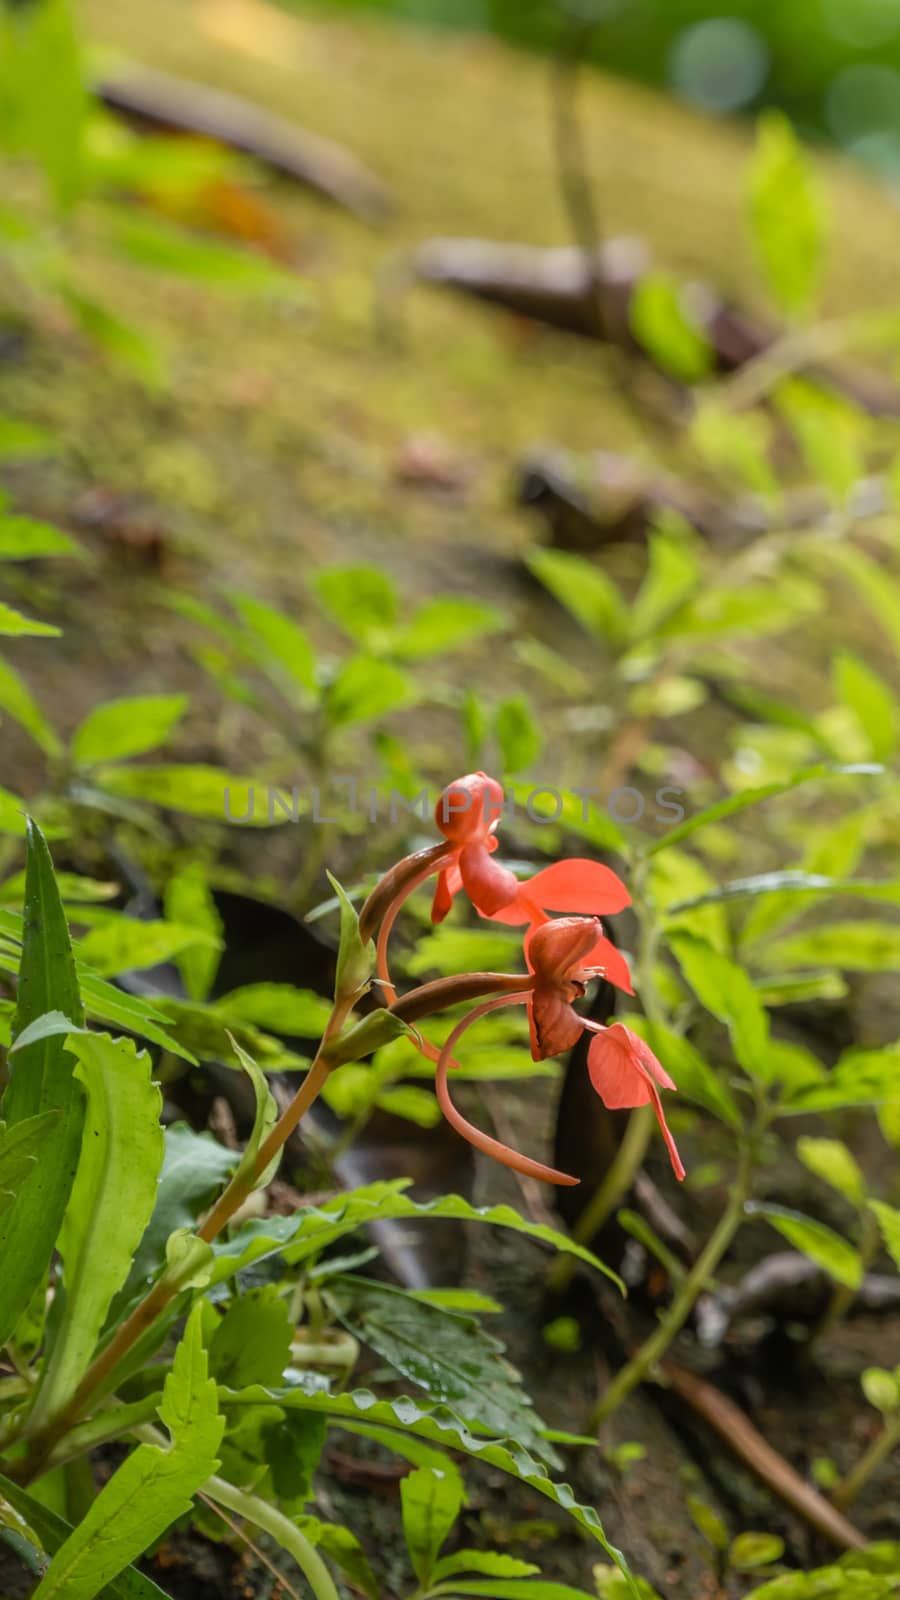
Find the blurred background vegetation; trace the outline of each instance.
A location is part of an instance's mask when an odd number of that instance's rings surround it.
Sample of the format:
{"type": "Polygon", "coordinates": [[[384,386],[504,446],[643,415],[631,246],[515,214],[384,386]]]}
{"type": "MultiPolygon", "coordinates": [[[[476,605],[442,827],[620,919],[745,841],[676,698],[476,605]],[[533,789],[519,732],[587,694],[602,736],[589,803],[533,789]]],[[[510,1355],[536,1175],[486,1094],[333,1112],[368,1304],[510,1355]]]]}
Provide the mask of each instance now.
{"type": "MultiPolygon", "coordinates": [[[[533,50],[552,53],[572,26],[592,29],[585,54],[601,67],[663,87],[699,108],[714,113],[752,112],[771,105],[785,109],[805,136],[833,141],[893,182],[900,178],[900,0],[729,0],[566,0],[565,5],[552,0],[331,0],[337,11],[372,10],[435,27],[490,31],[533,50]]],[[[302,0],[283,0],[292,9],[308,9],[302,0]]]]}

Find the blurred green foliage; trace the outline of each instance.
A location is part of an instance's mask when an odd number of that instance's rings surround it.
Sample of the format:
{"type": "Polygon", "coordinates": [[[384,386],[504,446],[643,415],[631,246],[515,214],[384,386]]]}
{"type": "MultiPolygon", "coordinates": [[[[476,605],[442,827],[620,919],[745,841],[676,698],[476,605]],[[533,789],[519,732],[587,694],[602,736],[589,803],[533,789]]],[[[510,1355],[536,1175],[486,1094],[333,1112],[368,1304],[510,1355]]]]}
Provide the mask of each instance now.
{"type": "MultiPolygon", "coordinates": [[[[722,113],[779,106],[809,135],[834,139],[888,175],[900,170],[900,5],[897,0],[792,0],[788,6],[776,0],[330,0],[336,8],[377,10],[429,25],[492,31],[530,49],[553,53],[573,28],[585,28],[585,54],[600,67],[665,87],[705,110],[722,113]]],[[[286,0],[289,5],[303,5],[306,0],[286,0]]]]}

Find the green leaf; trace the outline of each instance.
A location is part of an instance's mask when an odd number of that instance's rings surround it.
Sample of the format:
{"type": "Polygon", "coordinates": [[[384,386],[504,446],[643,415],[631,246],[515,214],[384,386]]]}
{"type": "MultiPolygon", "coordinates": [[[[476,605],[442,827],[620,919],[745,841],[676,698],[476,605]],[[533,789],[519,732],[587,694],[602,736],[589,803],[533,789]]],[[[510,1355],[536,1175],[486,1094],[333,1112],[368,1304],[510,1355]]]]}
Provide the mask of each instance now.
{"type": "Polygon", "coordinates": [[[379,1109],[409,1121],[421,1128],[433,1128],[441,1121],[441,1112],[434,1095],[433,1091],[406,1085],[382,1090],[376,1097],[375,1103],[379,1109]]]}
{"type": "Polygon", "coordinates": [[[687,1508],[692,1521],[703,1537],[714,1550],[725,1551],[728,1547],[729,1539],[727,1527],[716,1511],[700,1497],[692,1494],[687,1497],[687,1508]]]}
{"type": "Polygon", "coordinates": [[[138,1052],[132,1042],[105,1034],[70,1034],[67,1046],[77,1058],[76,1077],[84,1085],[87,1101],[81,1154],[58,1243],[63,1262],[65,1298],[30,1419],[37,1428],[66,1406],[88,1366],[114,1296],[127,1279],[135,1253],[153,1211],[164,1150],[161,1124],[162,1095],[153,1080],[150,1055],[138,1052]]]}
{"type": "Polygon", "coordinates": [[[21,1185],[38,1158],[45,1143],[47,1135],[51,1133],[59,1119],[59,1113],[53,1109],[22,1120],[14,1128],[5,1131],[0,1123],[0,1214],[11,1206],[21,1185]]]}
{"type": "Polygon", "coordinates": [[[122,1464],[101,1490],[80,1524],[58,1551],[34,1595],[34,1600],[91,1600],[134,1559],[154,1543],[174,1520],[189,1509],[193,1495],[215,1471],[219,1463],[217,1454],[224,1423],[218,1412],[215,1383],[208,1377],[206,1353],[202,1344],[200,1326],[202,1307],[198,1304],[190,1318],[166,1380],[159,1414],[171,1437],[168,1449],[142,1443],[122,1464]]]}
{"type": "Polygon", "coordinates": [[[532,552],[526,559],[528,569],[590,634],[605,642],[619,643],[629,637],[630,619],[625,600],[616,586],[601,569],[577,554],[543,549],[532,552]]]}
{"type": "Polygon", "coordinates": [[[511,775],[517,774],[537,760],[543,748],[544,739],[533,712],[527,700],[521,696],[508,698],[500,703],[494,715],[494,732],[497,740],[503,773],[511,775]]]}
{"type": "Polygon", "coordinates": [[[506,626],[506,619],[500,612],[479,602],[462,598],[445,597],[427,603],[417,610],[410,621],[393,635],[390,646],[391,654],[402,659],[416,660],[429,658],[500,630],[506,626]]]}
{"type": "Polygon", "coordinates": [[[264,785],[256,785],[252,778],[237,777],[211,765],[146,765],[131,767],[105,767],[94,770],[94,781],[110,794],[146,802],[189,815],[248,826],[266,827],[286,822],[289,814],[270,804],[268,791],[264,785]]]}
{"type": "Polygon", "coordinates": [[[900,1383],[894,1375],[886,1370],[872,1367],[864,1370],[860,1380],[864,1395],[869,1404],[886,1416],[889,1416],[900,1407],[900,1383]]]}
{"type": "Polygon", "coordinates": [[[879,761],[889,760],[896,750],[900,725],[897,699],[884,681],[867,663],[848,651],[840,651],[836,657],[833,668],[835,687],[839,701],[853,712],[865,736],[870,756],[879,761]]]}
{"type": "MultiPolygon", "coordinates": [[[[121,891],[118,883],[111,880],[101,880],[88,877],[73,872],[57,871],[56,880],[63,904],[76,905],[89,905],[115,899],[121,891]]],[[[0,898],[5,905],[16,906],[23,900],[25,889],[25,871],[11,875],[0,886],[0,898]]]]}
{"type": "Polygon", "coordinates": [[[782,380],[776,391],[776,409],[792,430],[810,473],[840,506],[846,505],[865,470],[867,437],[865,416],[854,404],[834,391],[823,390],[808,380],[796,377],[782,380]]]}
{"type": "Polygon", "coordinates": [[[176,954],[176,962],[189,997],[201,1003],[208,997],[218,969],[224,929],[203,865],[198,859],[186,864],[169,879],[165,887],[164,906],[167,921],[183,928],[196,928],[208,942],[192,944],[176,954]]]}
{"type": "Polygon", "coordinates": [[[274,1284],[250,1289],[230,1301],[224,1315],[216,1326],[208,1345],[210,1375],[219,1383],[236,1390],[255,1383],[278,1385],[290,1361],[293,1326],[286,1303],[274,1284]]]}
{"type": "Polygon", "coordinates": [[[594,1600],[584,1590],[576,1589],[568,1585],[544,1579],[454,1580],[450,1585],[434,1591],[435,1595],[447,1596],[449,1600],[456,1600],[463,1596],[480,1596],[487,1600],[594,1600]]]}
{"type": "Polygon", "coordinates": [[[900,905],[900,880],[875,880],[838,878],[801,870],[793,869],[769,872],[734,880],[667,907],[667,913],[673,917],[706,905],[725,903],[733,900],[752,899],[772,895],[797,895],[789,903],[791,909],[805,905],[805,896],[846,894],[900,905]]]}
{"type": "Polygon", "coordinates": [[[731,935],[725,911],[711,898],[717,891],[716,880],[697,857],[674,847],[653,858],[648,877],[648,892],[667,925],[677,920],[683,930],[698,935],[720,952],[727,953],[731,946],[731,935]]]}
{"type": "Polygon", "coordinates": [[[198,945],[215,953],[221,942],[209,931],[193,927],[184,927],[163,921],[142,921],[117,912],[103,913],[103,919],[88,931],[79,944],[79,954],[95,970],[107,976],[148,968],[169,960],[186,948],[198,945]]]}
{"type": "MultiPolygon", "coordinates": [[[[20,677],[6,661],[0,659],[0,710],[4,711],[25,730],[45,753],[52,756],[60,753],[62,748],[58,737],[20,677]]],[[[0,625],[2,625],[3,609],[0,605],[0,625]]]]}
{"type": "Polygon", "coordinates": [[[88,101],[83,77],[78,33],[69,0],[43,0],[40,5],[5,10],[0,19],[0,91],[5,125],[14,147],[31,155],[42,165],[55,205],[62,211],[68,210],[78,197],[83,181],[83,137],[88,101]],[[46,94],[49,83],[53,84],[53,95],[46,94]]]}
{"type": "Polygon", "coordinates": [[[166,361],[157,344],[140,329],[113,312],[109,306],[85,293],[75,283],[63,282],[58,285],[66,305],[82,329],[98,348],[151,391],[159,388],[166,377],[166,361]]]}
{"type": "Polygon", "coordinates": [[[776,970],[789,968],[831,966],[844,971],[895,971],[900,964],[900,924],[846,921],[824,925],[770,942],[760,949],[758,960],[765,959],[766,966],[776,970]]]}
{"type": "Polygon", "coordinates": [[[869,1051],[853,1049],[845,1053],[829,1074],[820,1073],[818,1081],[810,1077],[789,1085],[781,1110],[787,1114],[830,1111],[857,1105],[876,1105],[900,1101],[900,1051],[896,1047],[869,1051]]]}
{"type": "Polygon", "coordinates": [[[386,1008],[381,1007],[374,1010],[347,1029],[335,1040],[327,1045],[327,1061],[334,1067],[363,1060],[375,1051],[403,1036],[412,1036],[411,1027],[386,1008]]]}
{"type": "Polygon", "coordinates": [[[636,1015],[626,1015],[620,1020],[646,1040],[675,1082],[679,1091],[688,1099],[702,1106],[734,1130],[741,1129],[742,1120],[738,1106],[722,1076],[716,1072],[687,1040],[664,1025],[636,1015]]]}
{"type": "Polygon", "coordinates": [[[700,328],[686,313],[682,301],[684,291],[675,279],[660,269],[641,274],[631,295],[628,306],[628,318],[631,332],[646,352],[665,373],[682,382],[694,383],[709,375],[715,364],[714,352],[700,328]]]}
{"type": "Polygon", "coordinates": [[[142,754],[164,743],[187,709],[188,699],[183,695],[151,695],[127,697],[108,702],[93,709],[75,731],[71,744],[72,757],[80,765],[88,767],[104,762],[113,762],[142,754]]]}
{"type": "Polygon", "coordinates": [[[469,1423],[491,1433],[516,1438],[528,1449],[558,1465],[556,1454],[542,1438],[543,1423],[536,1413],[516,1374],[503,1357],[504,1346],[474,1319],[417,1299],[404,1290],[355,1276],[335,1279],[330,1287],[336,1296],[340,1320],[358,1340],[369,1346],[406,1378],[424,1390],[432,1400],[444,1402],[469,1423]]]}
{"type": "Polygon", "coordinates": [[[636,1600],[661,1600],[657,1592],[642,1578],[628,1580],[620,1571],[598,1563],[593,1569],[593,1576],[598,1595],[603,1600],[629,1600],[629,1596],[636,1600]]]}
{"type": "Polygon", "coordinates": [[[497,1300],[477,1290],[468,1288],[436,1288],[409,1291],[413,1297],[426,1303],[440,1306],[450,1311],[469,1312],[484,1314],[500,1314],[504,1308],[497,1300]]]}
{"type": "MultiPolygon", "coordinates": [[[[73,1532],[72,1526],[56,1513],[17,1485],[0,1475],[0,1502],[8,1502],[26,1522],[30,1532],[39,1538],[41,1545],[46,1552],[53,1554],[66,1542],[73,1532]]],[[[103,1600],[166,1600],[165,1592],[147,1577],[132,1567],[128,1567],[104,1585],[102,1592],[103,1600]]]]}
{"type": "Polygon", "coordinates": [[[826,972],[792,973],[783,978],[768,978],[755,984],[762,1001],[768,1007],[797,1003],[805,1003],[811,1000],[839,1000],[844,998],[848,991],[846,983],[838,973],[826,972]]]}
{"type": "Polygon", "coordinates": [[[532,1563],[500,1552],[465,1549],[441,1558],[434,1567],[433,1577],[436,1582],[465,1573],[477,1573],[492,1577],[509,1578],[527,1577],[539,1574],[540,1568],[532,1563]]]}
{"type": "Polygon", "coordinates": [[[645,849],[646,855],[653,855],[678,843],[703,827],[725,819],[774,796],[783,794],[812,781],[851,776],[881,776],[886,770],[881,765],[866,763],[836,765],[821,763],[802,770],[788,779],[770,783],[760,787],[742,790],[696,813],[658,839],[651,842],[645,849]]]}
{"type": "Polygon", "coordinates": [[[732,1541],[729,1552],[729,1560],[732,1567],[739,1571],[752,1571],[781,1559],[785,1550],[784,1540],[777,1535],[763,1532],[746,1532],[739,1535],[732,1541]]]}
{"type": "Polygon", "coordinates": [[[658,626],[691,596],[701,582],[702,568],[690,528],[687,524],[672,526],[666,523],[650,534],[648,568],[631,608],[630,633],[632,640],[640,640],[652,635],[658,626]]]}
{"type": "Polygon", "coordinates": [[[232,593],[228,597],[253,638],[255,654],[269,669],[274,681],[295,699],[298,688],[304,699],[316,690],[316,660],[314,651],[307,635],[294,620],[266,603],[245,595],[232,593]]]}
{"type": "Polygon", "coordinates": [[[134,1258],[127,1287],[133,1293],[143,1290],[165,1261],[166,1241],[175,1231],[192,1229],[197,1218],[207,1207],[232,1175],[239,1159],[239,1153],[227,1149],[210,1135],[194,1133],[185,1123],[175,1123],[164,1130],[165,1151],[153,1211],[134,1258]]]}
{"type": "Polygon", "coordinates": [[[519,959],[522,946],[521,936],[518,931],[497,926],[472,928],[444,922],[420,938],[414,951],[408,959],[406,970],[411,977],[422,978],[432,973],[440,975],[457,971],[506,970],[519,959]]]}
{"type": "Polygon", "coordinates": [[[836,1564],[806,1573],[790,1573],[768,1581],[745,1596],[745,1600],[894,1600],[897,1588],[893,1578],[879,1578],[862,1571],[848,1571],[836,1564]]]}
{"type": "Polygon", "coordinates": [[[578,1503],[569,1485],[548,1479],[544,1467],[516,1442],[476,1437],[450,1409],[444,1405],[424,1404],[407,1395],[381,1401],[367,1389],[338,1394],[328,1394],[320,1389],[304,1390],[303,1380],[294,1388],[272,1392],[258,1385],[237,1393],[220,1391],[220,1402],[227,1412],[234,1406],[274,1403],[287,1410],[295,1407],[325,1416],[340,1426],[352,1424],[352,1431],[363,1434],[372,1428],[383,1443],[389,1444],[391,1436],[400,1435],[396,1447],[403,1454],[405,1437],[413,1436],[465,1454],[514,1477],[567,1512],[588,1533],[597,1540],[622,1570],[627,1572],[622,1555],[609,1544],[595,1508],[578,1503]]]}
{"type": "Polygon", "coordinates": [[[254,1124],[235,1174],[235,1179],[248,1181],[252,1179],[251,1186],[253,1190],[265,1187],[271,1180],[280,1162],[282,1152],[280,1148],[265,1168],[254,1176],[258,1152],[278,1119],[278,1106],[265,1074],[249,1054],[229,1035],[231,1044],[241,1066],[250,1078],[254,1090],[255,1104],[254,1124]]]}
{"type": "MultiPolygon", "coordinates": [[[[0,560],[26,560],[61,555],[75,555],[81,553],[77,542],[64,532],[50,524],[24,516],[0,516],[0,560]]],[[[2,424],[0,424],[0,447],[2,447],[2,424]]]]}
{"type": "MultiPolygon", "coordinates": [[[[0,1257],[4,1263],[0,1281],[0,1348],[7,1341],[41,1283],[51,1257],[72,1186],[81,1142],[85,1106],[80,1086],[74,1080],[75,1056],[65,1048],[62,1036],[44,1039],[19,1053],[10,1064],[10,1078],[2,1102],[2,1113],[10,1130],[40,1113],[57,1112],[58,1120],[43,1142],[40,1159],[23,1181],[13,1206],[0,1217],[0,1257]]],[[[37,824],[29,820],[23,941],[13,1039],[17,1038],[34,1020],[51,1010],[60,1009],[78,1026],[83,1025],[83,1013],[69,935],[46,841],[37,824]]]]}
{"type": "Polygon", "coordinates": [[[217,290],[232,290],[240,292],[289,292],[296,298],[298,291],[298,281],[266,256],[190,232],[145,212],[138,214],[122,211],[116,219],[115,240],[117,247],[126,258],[156,272],[166,272],[214,286],[217,290]]]}
{"type": "Polygon", "coordinates": [[[808,578],[781,570],[776,588],[770,580],[736,586],[708,584],[660,626],[658,638],[671,640],[704,642],[720,638],[730,642],[741,636],[755,638],[781,631],[820,610],[823,604],[822,590],[808,578]]]}
{"type": "Polygon", "coordinates": [[[859,1207],[865,1202],[866,1187],[863,1175],[855,1159],[845,1144],[837,1139],[804,1136],[797,1139],[795,1152],[808,1169],[838,1191],[854,1206],[859,1207]]]}
{"type": "Polygon", "coordinates": [[[319,1253],[333,1242],[367,1224],[386,1220],[427,1219],[478,1222],[505,1227],[577,1257],[610,1278],[624,1294],[622,1281],[593,1254],[567,1236],[547,1226],[526,1221],[511,1206],[475,1207],[454,1194],[418,1204],[401,1192],[409,1180],[396,1180],[371,1185],[320,1207],[307,1206],[296,1217],[270,1217],[248,1223],[215,1246],[217,1261],[214,1282],[221,1282],[256,1261],[283,1252],[293,1264],[319,1253]]]}
{"type": "Polygon", "coordinates": [[[335,999],[340,1000],[359,995],[368,989],[375,962],[375,946],[372,939],[364,943],[359,933],[359,915],[343,888],[329,871],[325,873],[340,903],[340,929],[335,984],[335,999]]]}
{"type": "Polygon", "coordinates": [[[347,1527],[324,1523],[313,1517],[305,1515],[294,1519],[301,1531],[337,1565],[355,1587],[362,1591],[371,1600],[379,1600],[379,1585],[357,1537],[347,1527]]]}
{"type": "MultiPolygon", "coordinates": [[[[61,630],[53,625],[40,622],[27,616],[4,602],[0,602],[0,635],[8,637],[28,636],[43,637],[60,637],[61,630]]],[[[4,663],[4,673],[11,673],[12,669],[4,663]]],[[[24,719],[20,716],[16,718],[26,727],[24,719]]],[[[12,710],[8,704],[7,709],[12,710]]],[[[28,731],[34,731],[29,727],[28,731]]]]}
{"type": "Polygon", "coordinates": [[[215,1003],[216,1010],[226,1020],[236,1019],[274,1032],[301,1037],[317,1038],[322,1034],[331,1014],[331,1003],[311,990],[296,988],[289,984],[263,982],[240,987],[220,997],[215,1003]]]}
{"type": "Polygon", "coordinates": [[[869,1201],[870,1207],[875,1214],[880,1226],[886,1247],[896,1267],[900,1272],[900,1210],[880,1201],[869,1201]]]}
{"type": "Polygon", "coordinates": [[[0,460],[20,460],[37,456],[48,456],[56,453],[58,445],[54,437],[42,428],[14,416],[0,415],[0,460]]]}
{"type": "Polygon", "coordinates": [[[353,656],[344,664],[327,691],[326,712],[331,723],[341,726],[380,718],[411,704],[415,696],[413,684],[407,676],[395,666],[370,656],[353,656]]]}
{"type": "Polygon", "coordinates": [[[762,1217],[771,1223],[792,1245],[810,1258],[836,1281],[852,1289],[858,1289],[863,1277],[863,1264],[858,1252],[841,1236],[820,1222],[784,1207],[753,1202],[746,1207],[752,1215],[762,1217]]]}
{"type": "Polygon", "coordinates": [[[759,119],[757,144],[750,171],[750,210],[754,240],[769,288],[780,307],[791,316],[808,310],[814,302],[823,261],[825,230],[825,218],[818,185],[788,119],[780,111],[770,110],[759,119]]]}
{"type": "Polygon", "coordinates": [[[816,551],[815,558],[856,590],[858,594],[880,624],[892,648],[900,634],[900,589],[893,575],[864,551],[847,541],[823,541],[816,551]]]}
{"type": "Polygon", "coordinates": [[[771,1076],[767,1066],[769,1027],[767,1014],[746,972],[695,935],[674,931],[668,941],[687,981],[705,1009],[728,1027],[736,1059],[751,1077],[765,1079],[771,1076]]]}
{"type": "Polygon", "coordinates": [[[463,1497],[458,1475],[442,1473],[439,1469],[418,1468],[401,1481],[401,1498],[403,1530],[413,1570],[424,1587],[429,1584],[441,1547],[449,1534],[462,1507],[463,1497]]]}
{"type": "Polygon", "coordinates": [[[194,1056],[162,1026],[168,1019],[165,1011],[154,1003],[141,997],[129,995],[83,965],[78,965],[78,974],[85,1007],[92,1020],[125,1028],[196,1065],[194,1056]]]}
{"type": "Polygon", "coordinates": [[[326,612],[354,641],[366,648],[377,648],[385,642],[396,621],[399,609],[399,597],[394,586],[379,568],[359,565],[323,569],[313,575],[312,586],[326,612]]]}

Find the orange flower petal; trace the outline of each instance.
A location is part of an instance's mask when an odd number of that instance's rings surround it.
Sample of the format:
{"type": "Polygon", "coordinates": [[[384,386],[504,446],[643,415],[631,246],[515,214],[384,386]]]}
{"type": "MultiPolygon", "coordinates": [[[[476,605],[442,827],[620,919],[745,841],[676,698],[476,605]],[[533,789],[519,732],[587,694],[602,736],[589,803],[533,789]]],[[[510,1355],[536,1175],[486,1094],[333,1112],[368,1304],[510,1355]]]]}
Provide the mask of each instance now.
{"type": "Polygon", "coordinates": [[[545,910],[588,915],[615,914],[631,904],[631,898],[624,884],[608,867],[586,858],[571,858],[550,865],[536,873],[523,887],[531,898],[545,910]]]}
{"type": "Polygon", "coordinates": [[[685,1176],[685,1169],[666,1120],[658,1085],[675,1088],[674,1084],[645,1042],[622,1024],[614,1024],[609,1028],[597,1032],[588,1052],[588,1069],[592,1084],[604,1104],[611,1109],[640,1106],[651,1103],[667,1149],[675,1176],[681,1182],[685,1176]]]}
{"type": "Polygon", "coordinates": [[[462,883],[475,908],[488,916],[507,905],[516,897],[518,890],[518,881],[510,870],[491,859],[491,855],[483,843],[477,842],[465,846],[460,852],[459,861],[462,883]]]}
{"type": "Polygon", "coordinates": [[[626,959],[606,937],[601,936],[584,960],[584,967],[598,967],[603,969],[603,975],[608,981],[628,994],[634,994],[630,972],[626,959]]]}

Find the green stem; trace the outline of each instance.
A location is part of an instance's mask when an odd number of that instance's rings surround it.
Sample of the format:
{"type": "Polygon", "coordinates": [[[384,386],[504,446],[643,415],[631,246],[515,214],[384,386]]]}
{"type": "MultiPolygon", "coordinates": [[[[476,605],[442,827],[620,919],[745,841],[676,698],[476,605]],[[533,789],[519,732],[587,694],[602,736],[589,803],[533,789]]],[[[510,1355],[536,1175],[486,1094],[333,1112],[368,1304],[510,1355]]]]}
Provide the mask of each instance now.
{"type": "Polygon", "coordinates": [[[316,1600],[339,1600],[338,1592],[327,1568],[313,1545],[288,1517],[255,1495],[239,1489],[214,1475],[204,1483],[203,1492],[209,1499],[251,1522],[267,1533],[293,1557],[307,1581],[316,1600]]]}
{"type": "Polygon", "coordinates": [[[597,1430],[642,1381],[665,1352],[688,1318],[699,1296],[730,1245],[743,1220],[745,1204],[750,1194],[756,1139],[750,1136],[743,1145],[738,1171],[727,1206],[701,1254],[683,1282],[657,1328],[616,1377],[590,1415],[588,1427],[597,1430]]]}
{"type": "Polygon", "coordinates": [[[886,1422],[885,1426],[865,1452],[855,1467],[834,1489],[831,1497],[834,1505],[844,1511],[852,1505],[870,1478],[900,1443],[900,1411],[886,1422]]]}

